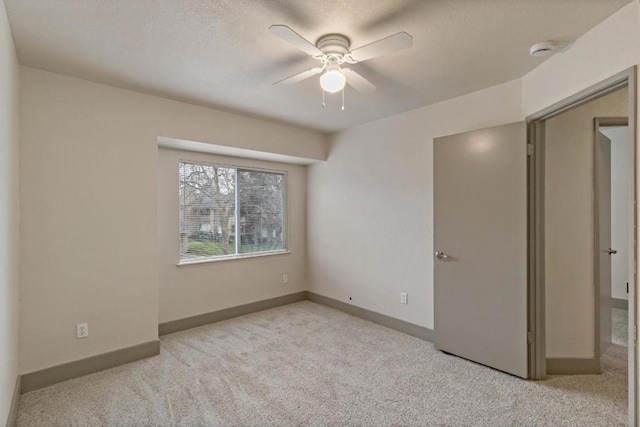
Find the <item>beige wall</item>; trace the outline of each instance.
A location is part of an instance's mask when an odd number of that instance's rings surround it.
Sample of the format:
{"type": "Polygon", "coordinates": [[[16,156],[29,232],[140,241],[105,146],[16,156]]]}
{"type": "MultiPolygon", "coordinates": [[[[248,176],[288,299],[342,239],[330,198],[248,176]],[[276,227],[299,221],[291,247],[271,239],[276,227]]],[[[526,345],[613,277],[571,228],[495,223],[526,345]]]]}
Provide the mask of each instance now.
{"type": "Polygon", "coordinates": [[[19,69],[3,1],[0,0],[0,203],[0,425],[7,420],[18,372],[18,195],[18,115],[19,69]]]}
{"type": "Polygon", "coordinates": [[[433,328],[433,138],[522,120],[520,81],[513,81],[495,87],[342,131],[334,135],[328,160],[309,167],[308,211],[310,287],[311,291],[429,328],[433,328]],[[408,305],[400,304],[400,292],[408,292],[408,305]]]}
{"type": "Polygon", "coordinates": [[[626,117],[628,109],[628,96],[625,88],[546,121],[545,135],[545,271],[546,327],[546,345],[547,357],[594,357],[594,352],[594,208],[594,117],[626,117]]]}
{"type": "MultiPolygon", "coordinates": [[[[231,114],[23,67],[21,74],[21,114],[20,207],[21,211],[20,248],[20,372],[24,373],[156,339],[159,318],[158,269],[157,168],[158,158],[157,137],[163,136],[313,159],[326,156],[324,136],[315,132],[231,114]],[[89,337],[80,341],[75,339],[75,324],[89,322],[89,337]]],[[[225,301],[242,302],[241,298],[229,297],[225,301]]],[[[175,312],[185,314],[185,306],[175,312]]]]}
{"type": "Polygon", "coordinates": [[[158,149],[158,228],[159,260],[160,323],[306,290],[306,166],[275,163],[168,149],[158,149]],[[288,231],[289,254],[258,257],[238,260],[221,261],[178,267],[179,250],[178,237],[179,228],[178,167],[179,160],[188,160],[282,171],[287,171],[288,231]],[[282,283],[283,274],[287,274],[289,278],[287,285],[282,283]]]}

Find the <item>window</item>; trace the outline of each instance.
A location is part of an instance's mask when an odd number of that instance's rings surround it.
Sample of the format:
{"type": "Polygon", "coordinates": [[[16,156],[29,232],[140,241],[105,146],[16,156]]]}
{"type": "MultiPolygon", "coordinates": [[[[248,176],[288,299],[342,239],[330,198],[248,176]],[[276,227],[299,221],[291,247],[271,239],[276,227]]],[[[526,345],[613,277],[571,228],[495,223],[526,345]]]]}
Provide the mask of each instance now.
{"type": "Polygon", "coordinates": [[[285,173],[255,170],[212,164],[188,162],[179,162],[179,188],[180,210],[179,218],[180,236],[180,263],[186,263],[251,254],[265,253],[286,250],[286,177],[285,173]]]}

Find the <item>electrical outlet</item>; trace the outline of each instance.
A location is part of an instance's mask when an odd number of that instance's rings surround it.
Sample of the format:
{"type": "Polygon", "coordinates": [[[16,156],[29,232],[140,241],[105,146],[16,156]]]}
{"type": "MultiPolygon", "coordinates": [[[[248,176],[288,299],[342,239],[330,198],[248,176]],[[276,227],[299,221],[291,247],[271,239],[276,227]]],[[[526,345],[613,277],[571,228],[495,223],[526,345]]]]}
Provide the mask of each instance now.
{"type": "Polygon", "coordinates": [[[285,284],[289,283],[288,282],[288,274],[284,274],[282,279],[282,283],[285,284]]]}
{"type": "Polygon", "coordinates": [[[80,339],[88,337],[88,323],[84,323],[80,324],[76,324],[76,333],[77,339],[80,339]]]}
{"type": "Polygon", "coordinates": [[[403,304],[408,304],[408,297],[407,293],[404,293],[404,292],[400,294],[400,302],[403,304]]]}

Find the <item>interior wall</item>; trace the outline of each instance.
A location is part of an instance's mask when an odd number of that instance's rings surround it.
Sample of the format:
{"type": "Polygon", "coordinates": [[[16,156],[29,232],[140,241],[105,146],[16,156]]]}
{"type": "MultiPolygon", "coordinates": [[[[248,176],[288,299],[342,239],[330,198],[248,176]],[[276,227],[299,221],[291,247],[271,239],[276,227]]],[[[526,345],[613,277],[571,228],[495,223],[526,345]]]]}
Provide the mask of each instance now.
{"type": "Polygon", "coordinates": [[[0,333],[0,424],[5,422],[8,416],[18,373],[18,165],[19,152],[18,143],[19,79],[19,68],[3,0],[0,0],[0,95],[0,158],[0,333]]]}
{"type": "Polygon", "coordinates": [[[545,121],[545,277],[546,343],[547,357],[594,357],[595,316],[594,311],[594,220],[594,117],[626,117],[628,109],[628,90],[624,88],[545,121]]]}
{"type": "Polygon", "coordinates": [[[309,166],[308,183],[308,216],[310,288],[313,292],[429,328],[433,325],[433,138],[522,120],[520,81],[513,81],[501,85],[436,104],[338,132],[333,137],[328,161],[309,166]],[[400,292],[408,292],[408,305],[400,304],[400,292]]]}
{"type": "Polygon", "coordinates": [[[325,135],[303,129],[241,116],[23,67],[21,71],[20,248],[20,372],[25,373],[157,339],[159,297],[158,286],[158,153],[157,138],[161,136],[250,149],[312,159],[326,157],[325,135]],[[89,337],[79,340],[75,339],[75,324],[89,322],[89,337]]]}
{"type": "Polygon", "coordinates": [[[611,238],[612,248],[619,252],[612,256],[612,298],[627,300],[628,296],[626,288],[627,283],[631,282],[633,276],[629,261],[631,240],[629,234],[630,213],[628,207],[628,203],[631,192],[631,185],[633,178],[633,172],[629,162],[630,145],[629,127],[607,127],[601,128],[601,132],[611,139],[611,197],[612,201],[611,224],[611,238]]]}
{"type": "Polygon", "coordinates": [[[178,319],[306,290],[306,166],[261,161],[168,149],[158,149],[158,226],[160,323],[178,319]],[[188,160],[287,172],[287,194],[288,250],[292,253],[178,266],[179,254],[179,211],[178,186],[178,165],[180,160],[188,160]],[[288,274],[288,284],[282,284],[283,274],[288,274]]]}

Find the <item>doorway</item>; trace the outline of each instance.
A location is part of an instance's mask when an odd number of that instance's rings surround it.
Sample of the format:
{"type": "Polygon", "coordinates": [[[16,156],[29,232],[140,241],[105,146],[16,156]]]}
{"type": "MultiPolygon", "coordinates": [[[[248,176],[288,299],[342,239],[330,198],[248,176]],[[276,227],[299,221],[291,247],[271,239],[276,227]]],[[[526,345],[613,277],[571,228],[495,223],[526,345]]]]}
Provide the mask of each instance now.
{"type": "Polygon", "coordinates": [[[597,159],[599,183],[602,188],[598,193],[599,205],[604,212],[598,216],[601,232],[600,240],[600,291],[602,308],[600,319],[600,328],[604,346],[612,345],[627,348],[629,343],[628,328],[629,285],[633,277],[633,239],[630,239],[629,229],[633,227],[633,206],[628,202],[633,200],[632,188],[633,170],[628,159],[632,154],[627,117],[602,117],[595,119],[595,136],[598,143],[597,159]]]}
{"type": "MultiPolygon", "coordinates": [[[[619,318],[614,316],[622,298],[613,299],[618,293],[619,279],[614,279],[611,262],[616,254],[611,241],[612,223],[611,150],[610,138],[599,128],[622,126],[621,119],[610,119],[602,116],[627,116],[626,126],[627,152],[621,159],[629,169],[630,175],[626,177],[628,188],[616,205],[616,213],[627,212],[628,220],[620,227],[627,236],[635,236],[635,118],[635,68],[620,74],[528,118],[530,159],[528,163],[529,177],[529,323],[533,336],[530,358],[530,378],[544,379],[547,374],[596,374],[609,367],[608,352],[612,351],[614,333],[613,326],[619,318]],[[623,96],[625,111],[621,113],[615,109],[596,109],[619,101],[623,96]],[[589,135],[576,135],[586,130],[589,135]]],[[[629,418],[632,426],[636,419],[635,395],[637,389],[635,347],[635,328],[637,324],[635,305],[637,282],[633,268],[627,268],[624,284],[628,317],[627,329],[628,355],[626,366],[628,385],[629,418]],[[630,291],[626,295],[626,282],[630,291]]],[[[636,257],[636,238],[630,238],[624,249],[626,260],[634,265],[636,257]]]]}

